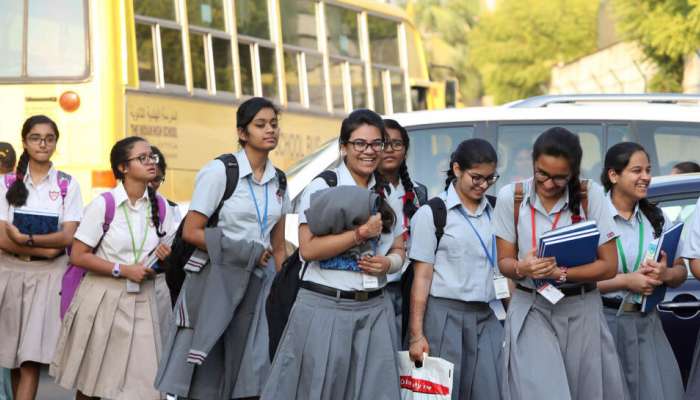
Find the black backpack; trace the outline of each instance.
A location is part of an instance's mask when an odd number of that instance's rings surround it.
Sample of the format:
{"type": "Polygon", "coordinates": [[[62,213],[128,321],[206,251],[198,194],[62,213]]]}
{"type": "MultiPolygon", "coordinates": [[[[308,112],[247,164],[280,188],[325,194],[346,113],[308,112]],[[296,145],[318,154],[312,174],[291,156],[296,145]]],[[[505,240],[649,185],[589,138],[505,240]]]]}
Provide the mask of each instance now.
{"type": "MultiPolygon", "coordinates": [[[[170,292],[172,304],[174,305],[178,297],[186,276],[184,267],[196,248],[195,246],[183,240],[182,235],[185,219],[183,218],[177,230],[171,249],[171,253],[166,259],[164,263],[166,282],[170,292]]],[[[227,153],[216,158],[225,165],[226,181],[225,190],[217,207],[207,221],[206,227],[214,227],[218,224],[219,218],[219,214],[225,201],[229,199],[236,189],[239,178],[239,166],[235,155],[227,153]]],[[[278,180],[278,196],[284,196],[287,184],[286,176],[282,170],[276,168],[276,176],[278,180]]]]}
{"type": "MultiPolygon", "coordinates": [[[[270,360],[272,361],[282,336],[297,295],[299,288],[299,283],[306,271],[305,264],[300,260],[298,247],[283,263],[280,271],[275,275],[265,307],[266,315],[268,323],[269,347],[269,352],[270,360]]],[[[322,178],[330,188],[337,186],[337,176],[335,171],[329,170],[324,171],[315,178],[322,178]]]]}

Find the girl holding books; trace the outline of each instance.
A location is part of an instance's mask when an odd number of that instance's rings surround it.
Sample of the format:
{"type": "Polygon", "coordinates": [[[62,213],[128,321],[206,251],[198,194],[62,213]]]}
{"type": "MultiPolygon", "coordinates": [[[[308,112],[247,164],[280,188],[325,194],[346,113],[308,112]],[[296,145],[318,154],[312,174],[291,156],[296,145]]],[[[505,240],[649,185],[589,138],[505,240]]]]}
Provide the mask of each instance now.
{"type": "Polygon", "coordinates": [[[556,127],[547,130],[536,139],[533,148],[533,178],[507,185],[499,191],[494,219],[494,231],[497,238],[498,263],[502,274],[517,282],[508,310],[505,328],[504,366],[502,386],[504,399],[513,400],[542,398],[570,400],[597,399],[605,400],[625,398],[623,378],[614,342],[604,318],[601,300],[595,282],[614,278],[617,268],[615,239],[618,235],[602,188],[595,183],[579,180],[582,150],[578,137],[564,128],[556,127]],[[596,221],[600,236],[595,262],[573,268],[557,264],[555,259],[537,257],[538,238],[548,230],[573,224],[584,219],[596,221]],[[547,279],[551,283],[544,285],[541,280],[547,279]]]}
{"type": "Polygon", "coordinates": [[[71,262],[87,271],[64,317],[56,352],[50,370],[57,383],[68,389],[78,389],[76,399],[86,399],[94,397],[117,399],[161,399],[161,394],[153,387],[164,327],[160,325],[162,308],[158,307],[153,280],[155,272],[143,263],[153,251],[162,261],[170,252],[169,246],[160,240],[175,228],[172,213],[166,211],[162,224],[160,220],[157,193],[147,185],[155,178],[158,159],[145,139],[133,136],[118,141],[112,148],[110,155],[111,168],[119,183],[109,193],[111,200],[105,195],[96,197],[85,209],[83,222],[76,231],[71,254],[71,262]],[[114,213],[107,231],[103,230],[108,208],[114,213]]]}
{"type": "MultiPolygon", "coordinates": [[[[401,270],[404,256],[402,231],[390,209],[388,218],[383,221],[378,212],[365,223],[343,233],[314,236],[307,223],[306,212],[314,212],[310,207],[312,194],[330,187],[323,178],[317,178],[312,181],[302,194],[299,214],[300,224],[299,231],[300,255],[306,264],[300,284],[300,289],[273,362],[272,370],[261,398],[265,400],[278,399],[399,399],[400,394],[397,353],[399,342],[391,301],[384,291],[387,274],[401,270]],[[322,263],[377,237],[375,255],[357,261],[359,271],[323,268],[322,263]]],[[[352,112],[341,124],[340,147],[343,162],[334,170],[338,186],[358,186],[381,192],[383,182],[376,172],[387,137],[384,123],[379,115],[370,110],[360,109],[352,112]]]]}
{"type": "Polygon", "coordinates": [[[6,174],[0,177],[0,292],[0,367],[11,368],[14,398],[18,400],[34,399],[37,391],[40,365],[50,363],[54,354],[61,324],[59,312],[61,282],[68,263],[65,249],[71,242],[82,213],[82,201],[78,182],[69,175],[55,169],[51,161],[59,138],[59,131],[54,121],[43,115],[29,117],[24,123],[21,132],[23,150],[15,172],[6,174]]]}
{"type": "Polygon", "coordinates": [[[603,296],[604,313],[616,344],[623,369],[626,384],[631,400],[650,399],[683,399],[683,385],[678,365],[655,308],[652,312],[641,312],[642,295],[650,295],[659,284],[676,287],[683,283],[688,275],[680,257],[676,261],[677,268],[667,268],[666,254],[662,254],[660,262],[648,259],[645,255],[650,244],[659,237],[668,223],[661,209],[646,199],[647,190],[651,179],[651,166],[648,155],[640,144],[629,142],[622,142],[611,147],[606,154],[604,167],[601,176],[601,181],[605,189],[618,236],[615,241],[618,252],[618,273],[613,279],[598,282],[598,287],[603,296]]]}
{"type": "Polygon", "coordinates": [[[496,150],[484,139],[470,139],[462,142],[452,154],[444,192],[438,196],[446,209],[446,223],[440,241],[436,236],[436,225],[430,205],[421,206],[411,222],[414,243],[409,252],[410,258],[415,261],[415,275],[411,295],[411,313],[409,327],[409,355],[413,361],[420,361],[425,353],[442,358],[454,364],[452,399],[499,399],[501,374],[500,356],[503,338],[503,328],[489,305],[489,301],[496,300],[496,286],[500,285],[498,298],[507,297],[507,281],[497,270],[495,240],[492,229],[493,209],[486,196],[486,192],[498,179],[496,150]]]}

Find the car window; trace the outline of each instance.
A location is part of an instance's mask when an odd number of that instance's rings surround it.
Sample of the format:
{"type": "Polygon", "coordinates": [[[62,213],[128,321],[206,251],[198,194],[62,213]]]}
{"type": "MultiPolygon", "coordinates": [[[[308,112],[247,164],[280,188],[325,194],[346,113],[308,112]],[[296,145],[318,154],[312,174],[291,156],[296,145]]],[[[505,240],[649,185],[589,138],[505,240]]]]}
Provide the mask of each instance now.
{"type": "Polygon", "coordinates": [[[660,173],[663,175],[670,173],[673,166],[677,163],[683,161],[698,161],[698,148],[700,148],[700,126],[660,126],[655,128],[653,132],[654,145],[656,150],[660,173]]]}
{"type": "Polygon", "coordinates": [[[444,189],[445,173],[449,166],[449,159],[452,152],[461,141],[472,138],[474,134],[474,126],[449,126],[445,127],[416,128],[409,131],[410,143],[407,159],[407,163],[411,177],[416,181],[428,186],[429,197],[434,196],[444,189]]]}
{"type": "Polygon", "coordinates": [[[530,177],[532,173],[532,162],[531,157],[533,143],[540,134],[550,128],[557,126],[565,128],[578,135],[583,149],[583,158],[581,166],[581,177],[598,180],[602,166],[603,143],[602,138],[602,126],[598,124],[530,124],[525,125],[503,124],[498,127],[498,140],[497,149],[499,156],[499,173],[501,177],[497,184],[497,189],[504,185],[530,177]]]}
{"type": "MultiPolygon", "coordinates": [[[[674,223],[680,221],[684,223],[683,231],[681,235],[681,242],[686,240],[690,228],[690,224],[696,211],[696,205],[698,197],[700,193],[696,193],[680,199],[662,200],[658,201],[651,199],[654,202],[661,208],[671,223],[674,223]]],[[[689,277],[693,277],[692,276],[689,272],[689,277]]]]}

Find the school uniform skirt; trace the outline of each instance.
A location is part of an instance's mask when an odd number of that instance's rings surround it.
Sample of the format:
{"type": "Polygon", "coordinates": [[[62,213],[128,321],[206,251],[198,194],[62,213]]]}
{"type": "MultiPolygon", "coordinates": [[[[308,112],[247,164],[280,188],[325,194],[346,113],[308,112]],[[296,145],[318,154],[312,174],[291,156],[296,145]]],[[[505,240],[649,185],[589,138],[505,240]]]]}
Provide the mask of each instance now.
{"type": "Polygon", "coordinates": [[[503,396],[505,400],[555,399],[560,400],[614,400],[627,399],[620,363],[613,338],[605,320],[599,291],[595,290],[582,294],[565,296],[555,306],[536,292],[527,292],[517,288],[513,293],[507,314],[505,329],[503,385],[503,396]]]}
{"type": "Polygon", "coordinates": [[[428,300],[424,321],[424,333],[430,348],[430,355],[442,358],[454,364],[454,374],[452,400],[500,400],[500,388],[502,364],[501,358],[504,333],[502,326],[487,303],[468,303],[462,301],[440,298],[430,296],[428,300]]]}
{"type": "Polygon", "coordinates": [[[153,386],[162,345],[161,320],[154,280],[142,281],[139,293],[126,293],[126,280],[88,273],[83,280],[64,318],[55,356],[49,372],[62,387],[69,389],[79,389],[84,395],[113,399],[160,399],[161,395],[153,386]]]}
{"type": "Polygon", "coordinates": [[[262,393],[261,400],[357,400],[361,399],[384,400],[400,400],[400,388],[397,353],[399,342],[393,316],[393,310],[389,297],[383,294],[366,301],[338,299],[301,288],[299,292],[272,365],[271,373],[262,393]]]}
{"type": "Polygon", "coordinates": [[[695,400],[700,399],[700,335],[699,333],[695,348],[690,373],[688,378],[687,387],[684,399],[687,400],[695,400]]]}
{"type": "Polygon", "coordinates": [[[63,275],[67,268],[68,256],[63,256],[50,260],[24,261],[5,253],[0,253],[0,367],[9,368],[18,368],[23,362],[30,361],[46,364],[50,363],[53,357],[61,325],[59,309],[61,283],[63,275]]]}
{"type": "Polygon", "coordinates": [[[615,341],[619,357],[622,364],[624,376],[628,391],[631,400],[652,400],[656,399],[679,400],[683,398],[683,384],[679,368],[670,344],[663,330],[660,320],[656,311],[650,313],[632,312],[623,312],[617,317],[617,309],[604,307],[605,316],[612,335],[615,341]]]}
{"type": "Polygon", "coordinates": [[[402,334],[402,307],[402,303],[403,299],[401,285],[401,281],[397,281],[395,282],[389,282],[385,287],[385,293],[389,297],[393,307],[394,313],[394,318],[396,325],[398,334],[402,334]]]}

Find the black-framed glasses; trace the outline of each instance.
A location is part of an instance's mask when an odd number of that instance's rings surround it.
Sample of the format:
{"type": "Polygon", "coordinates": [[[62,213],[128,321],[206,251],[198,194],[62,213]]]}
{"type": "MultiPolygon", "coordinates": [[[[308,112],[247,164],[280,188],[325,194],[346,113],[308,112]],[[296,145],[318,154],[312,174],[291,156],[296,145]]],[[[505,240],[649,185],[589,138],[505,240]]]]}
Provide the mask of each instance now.
{"type": "Polygon", "coordinates": [[[400,151],[404,149],[405,145],[405,144],[402,140],[396,139],[385,142],[385,145],[384,150],[392,149],[395,151],[400,151]]]}
{"type": "Polygon", "coordinates": [[[42,143],[43,141],[44,145],[54,145],[57,141],[57,139],[55,135],[49,135],[45,137],[41,137],[40,135],[29,135],[26,140],[30,143],[34,145],[38,145],[42,143]]]}
{"type": "Polygon", "coordinates": [[[348,141],[345,143],[351,144],[354,150],[358,152],[363,152],[369,147],[371,147],[373,151],[378,152],[382,151],[385,146],[385,142],[381,140],[377,140],[370,142],[360,139],[352,141],[348,141]]]}
{"type": "Polygon", "coordinates": [[[158,154],[141,154],[141,155],[127,159],[126,161],[129,162],[133,160],[138,160],[142,165],[151,164],[156,164],[159,162],[160,158],[158,154]]]}
{"type": "Polygon", "coordinates": [[[474,185],[481,186],[485,181],[488,186],[494,185],[501,175],[495,174],[486,176],[468,171],[465,171],[471,178],[474,185]]]}
{"type": "Polygon", "coordinates": [[[557,186],[561,187],[566,185],[569,181],[571,179],[571,175],[551,175],[545,172],[538,169],[535,169],[534,177],[538,183],[544,183],[550,180],[557,186]]]}

